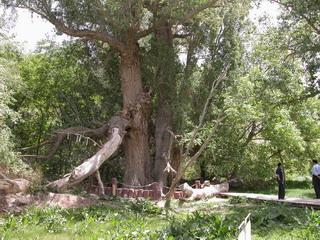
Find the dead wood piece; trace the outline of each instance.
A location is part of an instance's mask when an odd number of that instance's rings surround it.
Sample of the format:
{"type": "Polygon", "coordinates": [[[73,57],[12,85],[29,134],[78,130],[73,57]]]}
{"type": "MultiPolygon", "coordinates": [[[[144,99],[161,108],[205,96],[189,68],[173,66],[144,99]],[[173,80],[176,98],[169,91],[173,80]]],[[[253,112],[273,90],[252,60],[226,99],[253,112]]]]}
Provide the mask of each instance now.
{"type": "Polygon", "coordinates": [[[229,190],[229,186],[228,183],[224,183],[222,184],[205,186],[204,188],[200,189],[194,189],[187,183],[183,183],[185,184],[181,185],[181,188],[184,193],[184,194],[188,200],[199,200],[208,198],[212,197],[216,195],[220,192],[226,192],[229,190]]]}
{"type": "Polygon", "coordinates": [[[99,194],[101,195],[105,195],[104,185],[101,178],[99,170],[98,169],[95,173],[95,176],[98,182],[99,190],[99,194]]]}
{"type": "Polygon", "coordinates": [[[28,158],[34,158],[38,159],[49,160],[55,155],[62,143],[65,138],[69,138],[71,136],[75,136],[78,142],[79,140],[84,139],[88,142],[93,142],[94,145],[100,145],[93,139],[101,139],[105,137],[110,124],[105,124],[100,127],[95,129],[83,127],[71,127],[69,128],[56,130],[54,134],[50,139],[43,142],[37,145],[20,149],[23,151],[44,146],[47,146],[47,151],[46,155],[41,155],[25,154],[21,156],[28,158]]]}
{"type": "Polygon", "coordinates": [[[80,127],[69,128],[61,130],[57,130],[52,138],[50,142],[53,143],[46,157],[47,159],[51,159],[55,154],[59,148],[64,139],[67,137],[74,135],[77,137],[77,140],[82,137],[89,139],[92,141],[91,138],[102,138],[104,137],[106,133],[108,128],[108,124],[106,124],[101,127],[96,129],[92,129],[88,128],[80,127]]]}
{"type": "Polygon", "coordinates": [[[126,128],[129,126],[129,122],[126,118],[119,116],[114,116],[109,122],[110,129],[109,131],[110,135],[108,140],[97,153],[90,158],[86,160],[80,165],[71,172],[67,174],[62,178],[48,184],[47,188],[55,191],[59,191],[75,185],[79,183],[97,171],[104,162],[118,149],[122,142],[124,136],[126,132],[126,128]]]}

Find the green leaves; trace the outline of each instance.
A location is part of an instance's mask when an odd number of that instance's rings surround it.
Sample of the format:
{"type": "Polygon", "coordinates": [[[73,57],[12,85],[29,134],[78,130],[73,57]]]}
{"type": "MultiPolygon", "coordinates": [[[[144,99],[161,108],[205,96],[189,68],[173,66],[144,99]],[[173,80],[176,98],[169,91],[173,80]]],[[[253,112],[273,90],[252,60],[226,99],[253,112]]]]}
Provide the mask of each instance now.
{"type": "Polygon", "coordinates": [[[17,67],[19,56],[17,49],[16,49],[1,38],[0,39],[0,143],[0,167],[4,168],[4,171],[12,172],[16,174],[19,173],[22,175],[27,175],[30,173],[25,163],[22,162],[19,158],[19,154],[15,151],[15,147],[13,135],[11,130],[12,126],[16,126],[17,123],[20,118],[20,116],[17,112],[12,106],[17,102],[13,95],[17,92],[20,91],[22,86],[21,81],[17,67]]]}
{"type": "Polygon", "coordinates": [[[169,230],[167,234],[174,239],[201,239],[205,240],[216,239],[232,239],[235,233],[235,226],[231,227],[227,221],[222,217],[218,215],[212,214],[208,214],[201,212],[197,212],[197,211],[187,216],[187,218],[183,220],[173,219],[170,225],[169,230]]]}

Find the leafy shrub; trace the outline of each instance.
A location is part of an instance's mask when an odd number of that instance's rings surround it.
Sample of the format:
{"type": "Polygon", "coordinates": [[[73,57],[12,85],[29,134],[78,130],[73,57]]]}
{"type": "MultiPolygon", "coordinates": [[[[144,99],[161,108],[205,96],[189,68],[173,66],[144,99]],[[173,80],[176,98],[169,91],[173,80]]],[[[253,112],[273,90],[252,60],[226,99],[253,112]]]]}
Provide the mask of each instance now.
{"type": "Polygon", "coordinates": [[[31,172],[27,165],[20,159],[19,154],[15,151],[14,136],[12,132],[12,126],[18,122],[19,118],[19,114],[14,110],[12,106],[15,101],[14,95],[21,87],[21,83],[18,72],[16,59],[18,57],[15,51],[14,47],[7,43],[6,42],[0,33],[0,144],[0,169],[4,172],[22,175],[30,176],[31,172]]]}
{"type": "Polygon", "coordinates": [[[245,203],[248,201],[246,200],[248,199],[237,196],[233,196],[229,199],[229,203],[232,204],[238,204],[245,203]]]}
{"type": "Polygon", "coordinates": [[[162,213],[162,209],[156,205],[152,202],[151,201],[143,200],[138,199],[138,200],[131,202],[129,206],[130,210],[131,210],[138,213],[149,214],[160,214],[162,213]]]}
{"type": "Polygon", "coordinates": [[[259,209],[254,213],[252,217],[252,221],[255,227],[273,227],[273,225],[277,225],[282,224],[286,226],[292,224],[299,224],[299,223],[296,216],[292,213],[286,205],[275,205],[272,203],[265,203],[264,206],[259,209]]]}
{"type": "Polygon", "coordinates": [[[220,216],[212,214],[208,214],[199,212],[194,212],[185,219],[181,220],[175,218],[171,220],[169,228],[165,230],[162,234],[163,239],[196,239],[206,240],[215,239],[226,239],[234,237],[236,229],[228,224],[231,223],[226,222],[224,218],[220,216]]]}
{"type": "Polygon", "coordinates": [[[308,219],[307,222],[308,226],[312,231],[316,231],[319,232],[320,230],[320,211],[316,211],[312,210],[308,215],[308,219]]]}
{"type": "Polygon", "coordinates": [[[298,235],[299,239],[302,239],[315,240],[320,238],[320,211],[316,211],[312,210],[310,212],[307,208],[306,212],[307,216],[307,220],[304,228],[302,232],[301,230],[298,235]]]}

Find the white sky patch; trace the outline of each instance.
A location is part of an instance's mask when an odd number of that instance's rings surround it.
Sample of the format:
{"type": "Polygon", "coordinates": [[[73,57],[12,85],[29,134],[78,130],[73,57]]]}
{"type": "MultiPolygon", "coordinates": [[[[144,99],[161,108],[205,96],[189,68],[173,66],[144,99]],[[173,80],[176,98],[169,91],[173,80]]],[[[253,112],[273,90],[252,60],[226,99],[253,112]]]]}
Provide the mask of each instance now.
{"type": "MultiPolygon", "coordinates": [[[[23,9],[18,9],[18,18],[15,26],[10,33],[14,35],[16,41],[20,43],[26,52],[31,52],[35,50],[39,41],[46,39],[53,39],[60,44],[63,40],[68,40],[71,38],[64,34],[60,36],[56,35],[54,30],[54,26],[47,21],[43,19],[35,14],[31,14],[30,11],[23,9]]],[[[280,10],[277,4],[271,3],[265,0],[257,7],[255,4],[249,14],[249,18],[257,25],[258,29],[263,30],[272,24],[272,25],[276,25],[278,21],[277,18],[280,14],[280,10]],[[260,21],[264,16],[266,21],[260,21]],[[266,26],[267,21],[268,23],[266,26]]]]}
{"type": "Polygon", "coordinates": [[[258,30],[259,31],[263,31],[267,29],[268,27],[277,26],[279,21],[278,18],[280,14],[280,8],[278,4],[269,2],[270,1],[264,0],[259,5],[253,4],[252,8],[249,13],[249,19],[257,26],[258,30]]]}
{"type": "Polygon", "coordinates": [[[15,41],[20,42],[25,52],[33,52],[36,48],[39,41],[46,39],[53,39],[57,42],[60,43],[71,38],[64,34],[58,36],[55,32],[54,27],[52,24],[35,14],[31,14],[31,12],[25,9],[17,9],[18,17],[14,28],[9,32],[15,36],[15,41]]]}

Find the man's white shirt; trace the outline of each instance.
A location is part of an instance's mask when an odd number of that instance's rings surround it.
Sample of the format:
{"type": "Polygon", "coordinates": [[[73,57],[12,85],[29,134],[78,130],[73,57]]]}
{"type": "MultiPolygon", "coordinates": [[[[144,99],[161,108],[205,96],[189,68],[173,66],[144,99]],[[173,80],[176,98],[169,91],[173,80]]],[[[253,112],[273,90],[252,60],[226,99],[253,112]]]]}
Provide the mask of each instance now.
{"type": "Polygon", "coordinates": [[[315,164],[312,169],[312,175],[318,176],[319,174],[320,176],[320,164],[315,164]]]}

